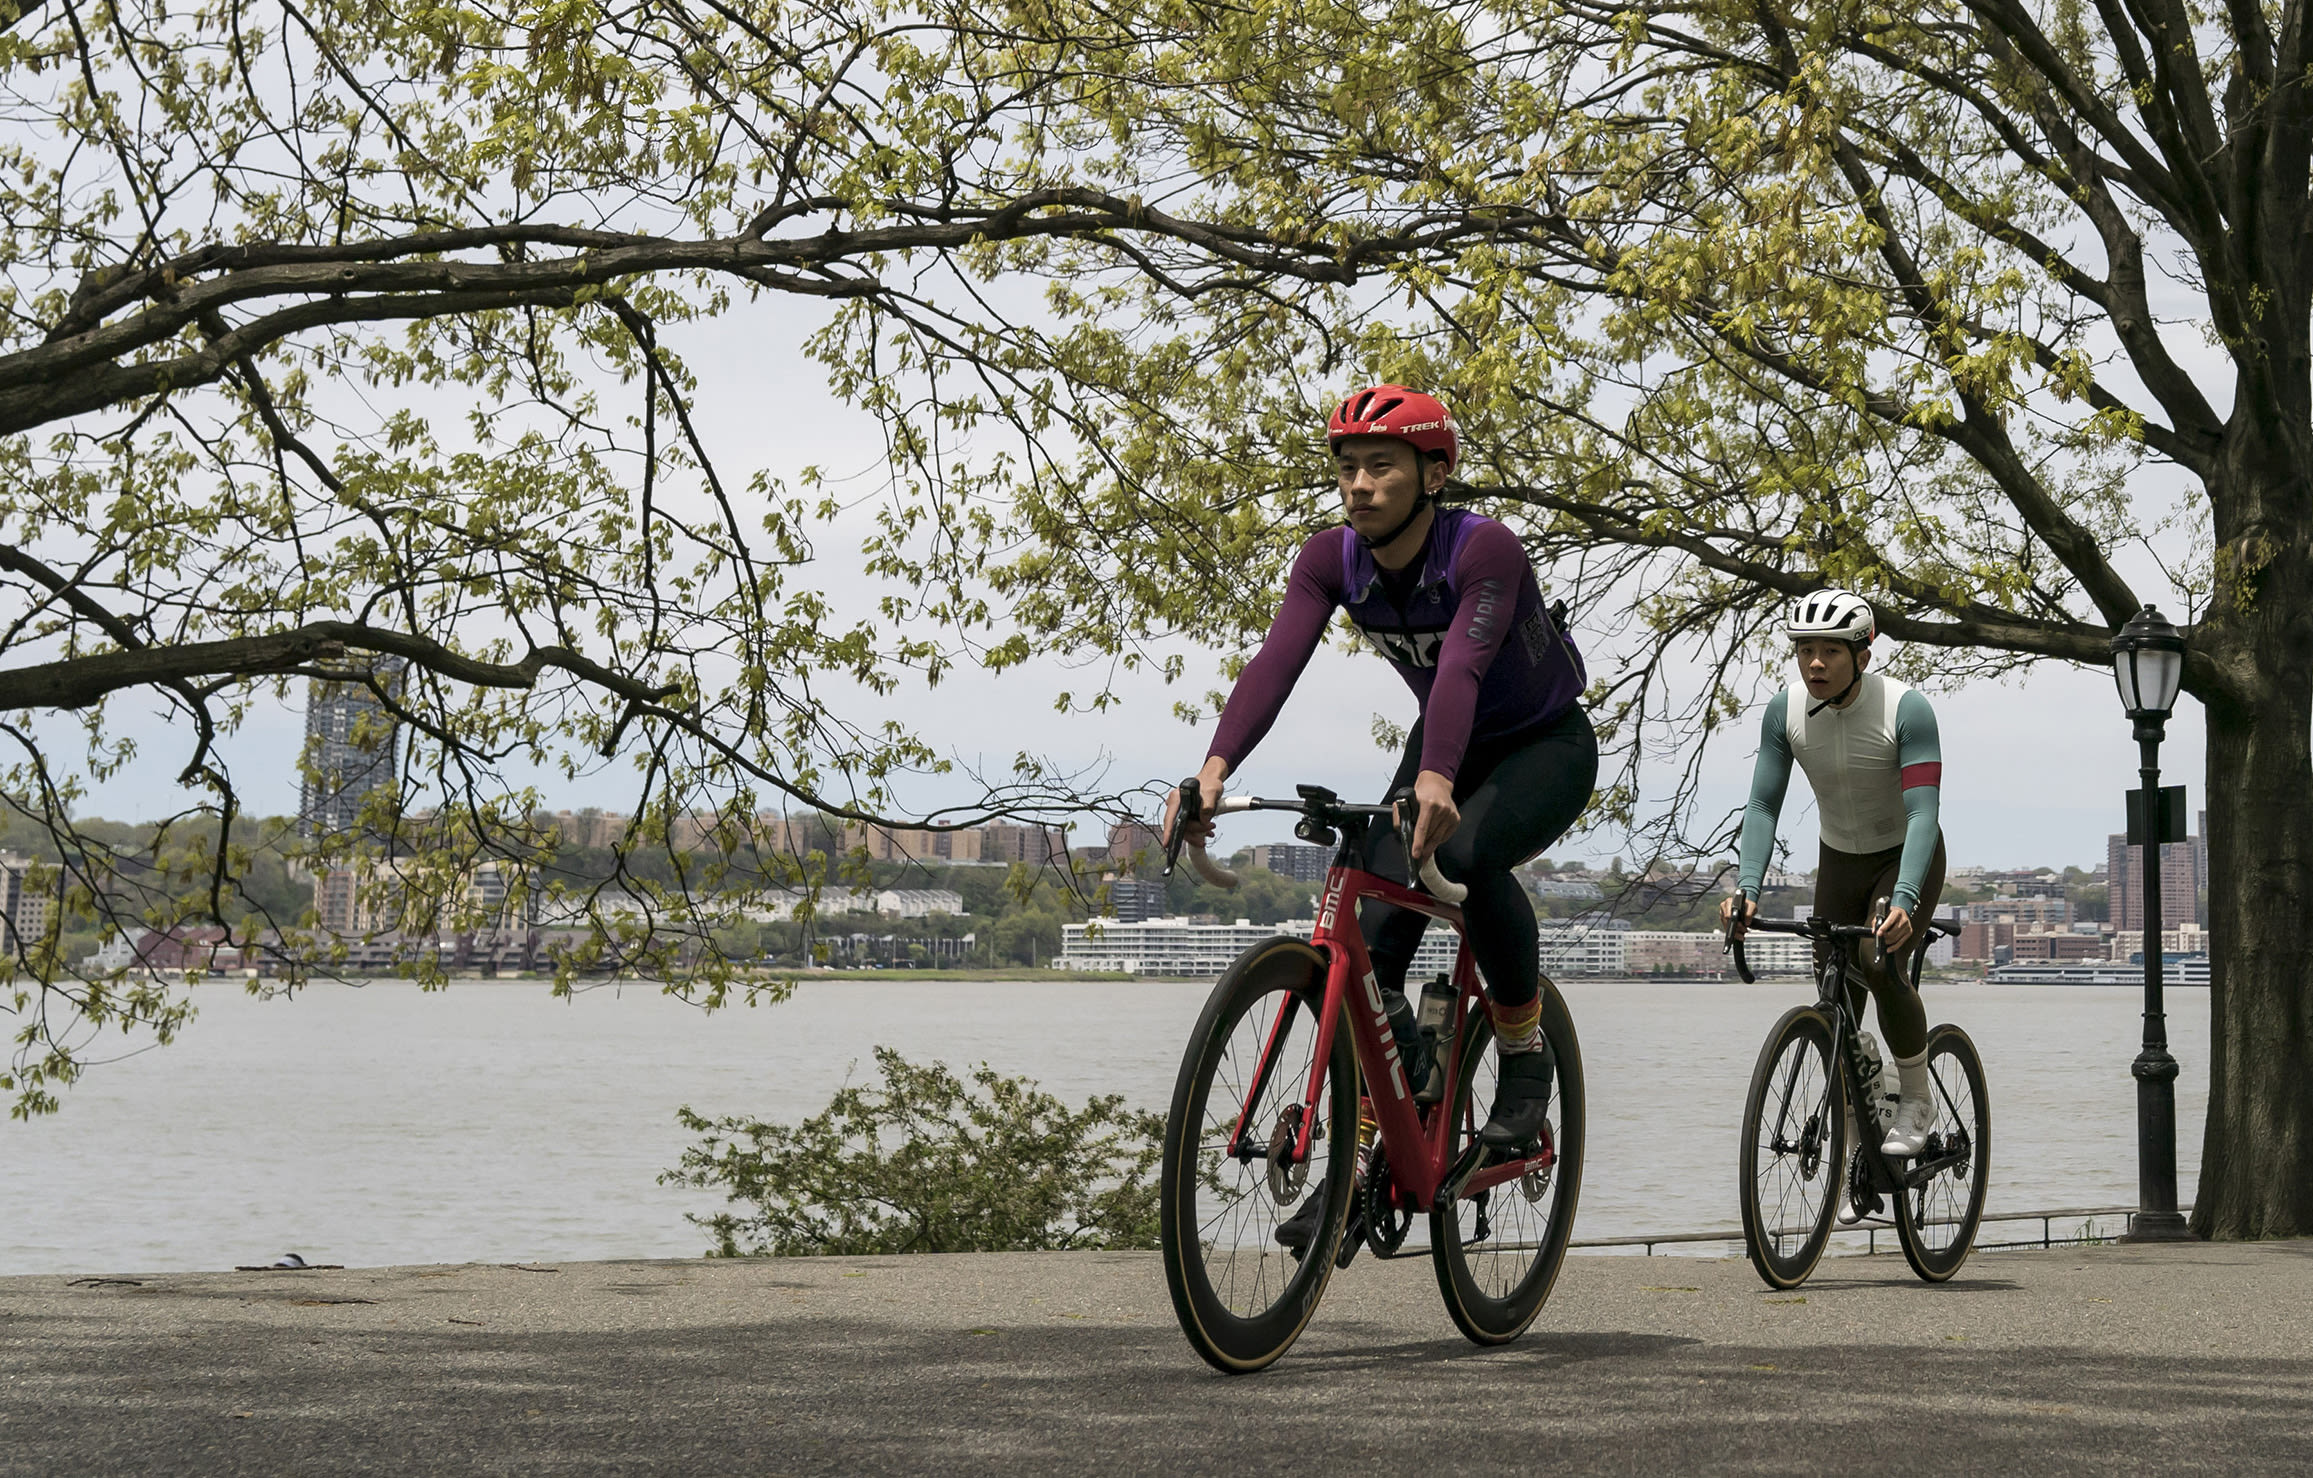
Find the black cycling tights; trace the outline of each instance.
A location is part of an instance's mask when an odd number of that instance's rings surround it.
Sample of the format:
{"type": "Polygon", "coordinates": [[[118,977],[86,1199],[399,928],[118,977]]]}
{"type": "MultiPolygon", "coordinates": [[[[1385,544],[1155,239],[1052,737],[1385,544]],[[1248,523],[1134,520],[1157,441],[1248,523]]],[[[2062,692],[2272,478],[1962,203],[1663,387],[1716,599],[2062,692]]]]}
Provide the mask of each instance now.
{"type": "MultiPolygon", "coordinates": [[[[1537,915],[1512,869],[1544,851],[1572,826],[1591,799],[1598,766],[1597,738],[1585,713],[1574,707],[1559,719],[1498,742],[1472,742],[1457,773],[1453,792],[1462,820],[1437,854],[1441,872],[1470,890],[1462,906],[1468,942],[1492,999],[1500,1007],[1518,1007],[1532,1002],[1540,991],[1537,915]]],[[[1369,900],[1363,906],[1360,927],[1380,985],[1400,991],[1429,920],[1426,915],[1369,900]]],[[[1397,828],[1382,825],[1368,833],[1365,869],[1397,881],[1409,876],[1397,828]]],[[[1411,786],[1419,770],[1423,728],[1416,722],[1389,793],[1411,786]]]]}

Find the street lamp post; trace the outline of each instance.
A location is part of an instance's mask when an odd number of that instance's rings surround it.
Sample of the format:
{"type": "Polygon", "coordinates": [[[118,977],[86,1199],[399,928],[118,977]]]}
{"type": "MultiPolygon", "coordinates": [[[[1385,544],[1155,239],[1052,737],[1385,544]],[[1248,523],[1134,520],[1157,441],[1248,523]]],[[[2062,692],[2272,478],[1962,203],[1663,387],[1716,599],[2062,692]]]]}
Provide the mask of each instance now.
{"type": "Polygon", "coordinates": [[[2166,811],[2159,787],[2158,748],[2180,687],[2185,646],[2181,633],[2148,605],[2115,634],[2111,643],[2117,687],[2139,747],[2143,805],[2140,811],[2144,886],[2142,930],[2144,969],[2143,1044],[2131,1070],[2138,1084],[2139,1152],[2139,1210],[2126,1241],[2187,1241],[2192,1235],[2178,1209],[2174,1083],[2180,1071],[2167,1046],[2163,992],[2161,846],[2166,837],[2166,811]]]}

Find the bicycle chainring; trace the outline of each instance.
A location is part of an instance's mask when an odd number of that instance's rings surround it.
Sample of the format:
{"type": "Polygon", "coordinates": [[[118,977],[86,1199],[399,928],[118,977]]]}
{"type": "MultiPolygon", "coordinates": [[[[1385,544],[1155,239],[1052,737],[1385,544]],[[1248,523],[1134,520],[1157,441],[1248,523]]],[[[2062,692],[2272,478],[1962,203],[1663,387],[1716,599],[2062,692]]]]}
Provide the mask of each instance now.
{"type": "Polygon", "coordinates": [[[1367,1245],[1377,1258],[1393,1257],[1402,1246],[1413,1225],[1414,1215],[1410,1208],[1395,1204],[1391,1178],[1382,1146],[1376,1142],[1362,1185],[1364,1234],[1367,1245]]]}

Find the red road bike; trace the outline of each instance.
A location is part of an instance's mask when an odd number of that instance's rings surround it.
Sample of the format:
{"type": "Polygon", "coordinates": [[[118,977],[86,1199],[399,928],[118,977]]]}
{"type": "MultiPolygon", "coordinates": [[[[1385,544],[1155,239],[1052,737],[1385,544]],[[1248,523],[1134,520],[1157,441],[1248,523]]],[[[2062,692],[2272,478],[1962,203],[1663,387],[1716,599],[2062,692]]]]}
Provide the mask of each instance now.
{"type": "MultiPolygon", "coordinates": [[[[1421,893],[1351,865],[1370,826],[1389,823],[1397,807],[1345,804],[1327,790],[1302,785],[1296,801],[1226,798],[1210,814],[1276,809],[1299,813],[1296,835],[1322,845],[1342,844],[1325,882],[1311,939],[1280,937],[1253,946],[1231,964],[1204,1007],[1180,1069],[1168,1119],[1161,1176],[1161,1234],[1168,1284],[1182,1329],[1201,1356],[1226,1373],[1257,1371],[1281,1357],[1307,1325],[1337,1264],[1354,1197],[1362,1203],[1364,1245],[1380,1258],[1400,1256],[1417,1215],[1428,1213],[1430,1254],[1448,1311],[1465,1336],[1486,1346],[1516,1339],[1534,1320],[1554,1283],[1568,1246],[1579,1191],[1584,1125],[1581,1056],[1562,995],[1544,978],[1542,1028],[1557,1064],[1546,1132],[1525,1154],[1497,1155],[1476,1139],[1497,1071],[1490,1023],[1466,940],[1451,971],[1452,1006],[1437,1042],[1444,1089],[1437,1103],[1417,1101],[1357,924],[1359,904],[1369,899],[1421,912],[1462,934],[1461,889],[1424,861],[1421,893]],[[1303,1253],[1278,1245],[1275,1230],[1310,1196],[1320,1197],[1319,1231],[1303,1253]],[[1377,1133],[1360,1163],[1360,1083],[1377,1133]]],[[[1169,874],[1188,825],[1204,817],[1195,781],[1183,784],[1179,817],[1166,848],[1169,874]]],[[[1233,888],[1238,880],[1190,842],[1190,863],[1214,885],[1233,888]]]]}

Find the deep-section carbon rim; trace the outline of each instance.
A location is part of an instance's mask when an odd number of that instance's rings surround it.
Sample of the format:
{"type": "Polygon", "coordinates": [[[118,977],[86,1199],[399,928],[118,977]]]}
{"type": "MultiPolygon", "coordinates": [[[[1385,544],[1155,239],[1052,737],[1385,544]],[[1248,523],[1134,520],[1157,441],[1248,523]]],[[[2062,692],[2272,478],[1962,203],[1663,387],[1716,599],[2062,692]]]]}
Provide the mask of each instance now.
{"type": "Polygon", "coordinates": [[[1280,1159],[1298,1140],[1316,1047],[1324,975],[1322,957],[1299,941],[1275,940],[1254,948],[1236,962],[1209,999],[1182,1067],[1168,1119],[1160,1194],[1161,1232],[1168,1283],[1183,1331],[1206,1360],[1231,1373],[1257,1369],[1273,1361],[1298,1337],[1324,1288],[1347,1211],[1347,1196],[1356,1150],[1356,1070],[1346,1022],[1338,1024],[1321,1083],[1307,1166],[1280,1159]],[[1319,1197],[1319,1227],[1307,1257],[1296,1258],[1275,1240],[1276,1229],[1309,1197],[1319,1197]],[[1243,1134],[1236,1133],[1266,1053],[1272,1058],[1243,1134]]]}
{"type": "Polygon", "coordinates": [[[1964,1030],[1946,1023],[1930,1031],[1926,1063],[1934,1096],[1935,1115],[1927,1146],[1916,1165],[1962,1156],[1919,1186],[1902,1193],[1897,1218],[1899,1239],[1916,1274],[1929,1281],[1943,1281],[1954,1274],[1967,1257],[1980,1222],[1988,1184],[1991,1128],[1988,1094],[1980,1059],[1964,1030]]]}
{"type": "MultiPolygon", "coordinates": [[[[1514,1338],[1531,1324],[1549,1295],[1569,1245],[1579,1196],[1584,1140],[1582,1060],[1571,1017],[1555,987],[1545,981],[1542,1028],[1556,1062],[1548,1115],[1556,1161],[1548,1171],[1496,1186],[1431,1214],[1433,1258],[1447,1308],[1465,1335],[1478,1344],[1497,1344],[1514,1338]]],[[[1447,1162],[1461,1154],[1490,1108],[1499,1071],[1490,1025],[1481,1014],[1473,1019],[1463,1053],[1458,1090],[1450,1100],[1457,1114],[1447,1162]]]]}
{"type": "Polygon", "coordinates": [[[1806,1279],[1822,1255],[1845,1180],[1844,1094],[1833,1065],[1830,1025],[1818,1008],[1798,1007],[1781,1017],[1763,1046],[1752,1077],[1743,1118],[1740,1169],[1743,1223],[1747,1247],[1755,1268],[1772,1287],[1789,1288],[1806,1279]]]}

